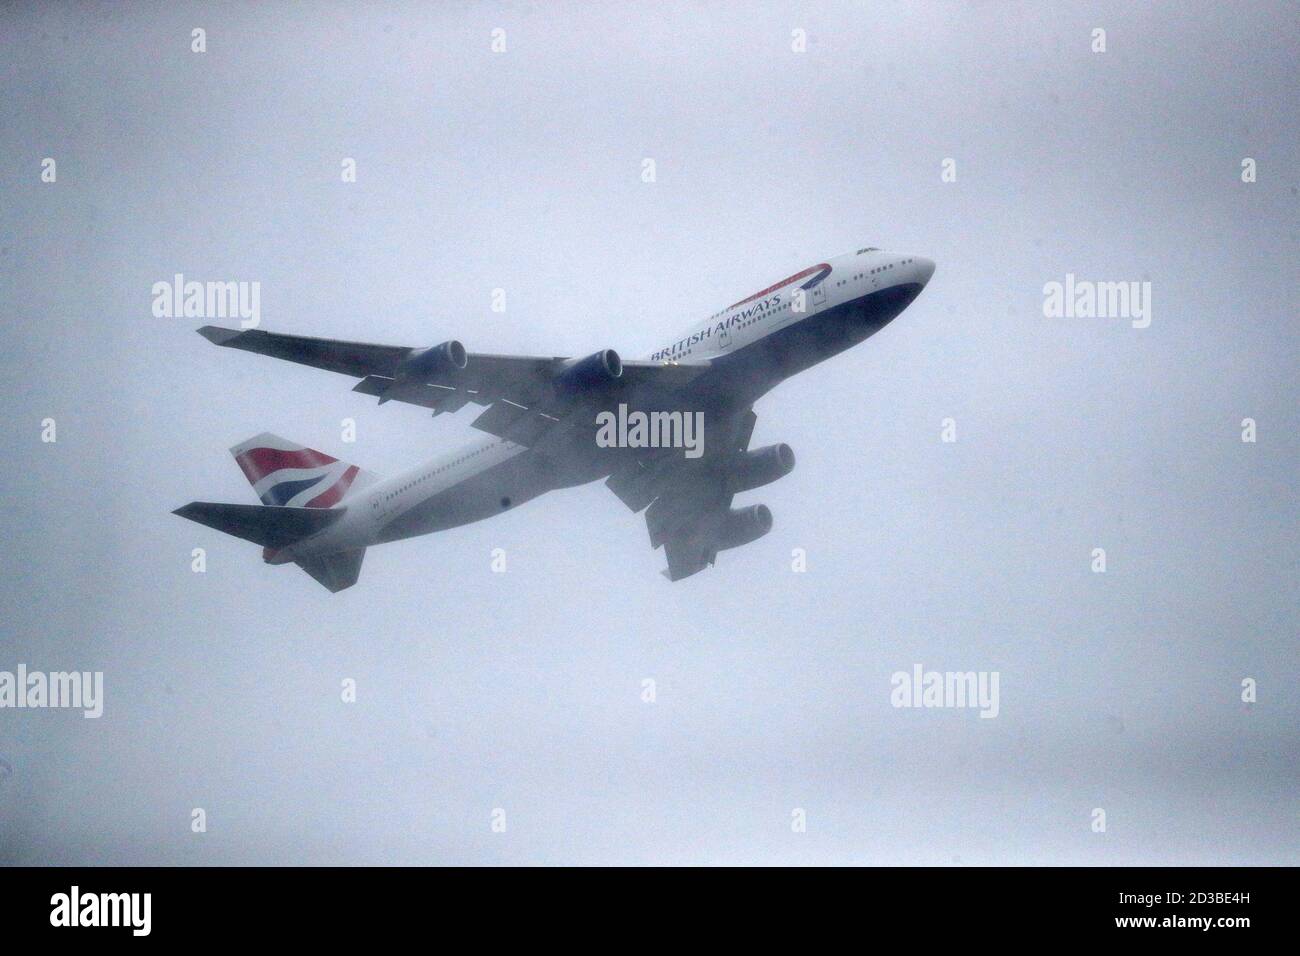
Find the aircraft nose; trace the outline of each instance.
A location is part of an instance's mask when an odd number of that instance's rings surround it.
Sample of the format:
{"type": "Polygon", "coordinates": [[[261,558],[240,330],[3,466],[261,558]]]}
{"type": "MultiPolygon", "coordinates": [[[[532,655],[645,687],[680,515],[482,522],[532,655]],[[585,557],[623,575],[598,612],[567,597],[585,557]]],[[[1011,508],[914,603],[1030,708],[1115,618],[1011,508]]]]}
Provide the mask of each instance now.
{"type": "Polygon", "coordinates": [[[916,270],[917,281],[923,286],[928,283],[935,270],[935,264],[933,260],[922,257],[914,257],[914,266],[916,270]]]}

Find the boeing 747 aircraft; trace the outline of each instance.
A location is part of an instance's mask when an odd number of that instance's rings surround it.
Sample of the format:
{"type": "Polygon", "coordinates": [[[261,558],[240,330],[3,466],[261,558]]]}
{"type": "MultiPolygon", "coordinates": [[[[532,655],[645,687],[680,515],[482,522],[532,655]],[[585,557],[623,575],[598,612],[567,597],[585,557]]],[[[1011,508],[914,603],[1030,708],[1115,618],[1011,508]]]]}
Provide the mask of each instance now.
{"type": "Polygon", "coordinates": [[[366,547],[463,525],[518,506],[546,492],[601,479],[634,512],[644,511],[652,548],[665,548],[668,579],[677,581],[714,564],[718,552],[753,542],[772,529],[772,515],[764,504],[732,508],[733,496],[779,479],[794,469],[794,452],[783,443],[750,450],[755,401],[783,380],[869,338],[894,319],[917,297],[935,271],[929,259],[865,248],[808,267],[730,306],[643,360],[624,361],[610,348],[583,358],[535,357],[470,353],[456,340],[425,348],[371,344],[208,326],[198,330],[208,341],[360,378],[353,390],[379,399],[424,406],[437,415],[472,403],[485,408],[471,424],[486,435],[459,450],[389,479],[264,432],[231,449],[262,505],[191,502],[174,513],[260,545],[266,563],[298,565],[333,593],[356,584],[366,547]],[[608,423],[615,413],[624,424],[638,414],[661,430],[679,427],[687,416],[703,421],[703,441],[692,450],[661,442],[609,441],[608,423]]]}

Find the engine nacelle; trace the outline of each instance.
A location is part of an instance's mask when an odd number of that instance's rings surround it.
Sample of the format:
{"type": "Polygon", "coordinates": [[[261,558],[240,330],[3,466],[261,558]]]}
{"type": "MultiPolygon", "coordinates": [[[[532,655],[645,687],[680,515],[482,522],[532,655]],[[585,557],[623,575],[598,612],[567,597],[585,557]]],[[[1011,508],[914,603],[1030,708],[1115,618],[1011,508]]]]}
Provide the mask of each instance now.
{"type": "Polygon", "coordinates": [[[796,464],[793,451],[787,444],[781,443],[748,451],[735,466],[730,476],[729,487],[732,492],[741,492],[751,490],[768,484],[790,473],[796,464]]]}
{"type": "Polygon", "coordinates": [[[412,351],[399,365],[394,376],[396,380],[403,382],[426,382],[441,374],[457,371],[465,368],[468,360],[466,349],[459,341],[451,340],[439,345],[412,351]]]}
{"type": "Polygon", "coordinates": [[[724,520],[718,535],[716,546],[719,551],[737,547],[750,543],[765,535],[772,529],[773,521],[771,510],[765,505],[759,504],[743,508],[730,510],[724,520]]]}
{"type": "Polygon", "coordinates": [[[605,349],[584,358],[570,360],[564,364],[554,380],[554,385],[557,390],[563,392],[577,392],[606,385],[619,379],[622,374],[622,362],[620,356],[612,349],[605,349]]]}

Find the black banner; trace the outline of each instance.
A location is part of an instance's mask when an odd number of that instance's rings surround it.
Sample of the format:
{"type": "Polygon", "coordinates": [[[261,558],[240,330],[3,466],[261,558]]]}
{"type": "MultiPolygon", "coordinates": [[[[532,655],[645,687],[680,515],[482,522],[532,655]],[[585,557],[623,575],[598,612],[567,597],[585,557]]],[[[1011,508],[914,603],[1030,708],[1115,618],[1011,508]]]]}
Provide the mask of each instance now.
{"type": "Polygon", "coordinates": [[[184,943],[276,939],[333,944],[473,929],[586,935],[595,925],[633,937],[668,933],[673,925],[690,923],[705,932],[760,939],[775,925],[817,933],[844,931],[859,939],[876,939],[905,927],[919,951],[936,942],[990,943],[1039,939],[1102,939],[1180,945],[1201,940],[1225,947],[1270,938],[1290,922],[1282,910],[1293,894],[1293,870],[1272,868],[846,869],[653,869],[602,871],[582,869],[455,869],[15,868],[1,871],[0,909],[8,941],[40,937],[42,943],[73,934],[82,946],[111,941],[184,943]]]}

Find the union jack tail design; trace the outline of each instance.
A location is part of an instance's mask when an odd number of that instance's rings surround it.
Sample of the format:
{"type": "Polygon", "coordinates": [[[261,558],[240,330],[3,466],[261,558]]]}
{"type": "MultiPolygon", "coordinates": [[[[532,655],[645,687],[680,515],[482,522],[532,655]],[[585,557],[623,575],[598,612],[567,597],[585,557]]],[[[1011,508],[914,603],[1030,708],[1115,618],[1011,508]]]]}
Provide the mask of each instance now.
{"type": "Polygon", "coordinates": [[[320,508],[330,508],[340,503],[349,492],[372,482],[376,477],[356,466],[269,433],[262,433],[233,447],[231,452],[262,503],[269,506],[320,508]]]}

